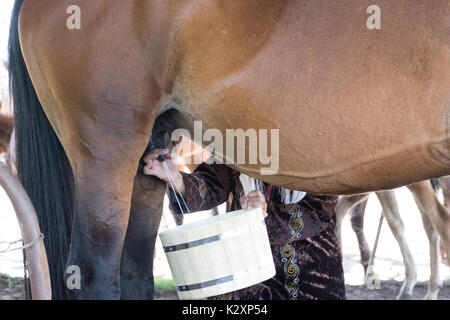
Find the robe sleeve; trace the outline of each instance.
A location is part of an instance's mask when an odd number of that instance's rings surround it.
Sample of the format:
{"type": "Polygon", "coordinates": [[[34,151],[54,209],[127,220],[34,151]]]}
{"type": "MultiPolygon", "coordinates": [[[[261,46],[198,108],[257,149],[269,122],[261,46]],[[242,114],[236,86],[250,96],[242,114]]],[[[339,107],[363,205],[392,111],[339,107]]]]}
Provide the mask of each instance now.
{"type": "MultiPolygon", "coordinates": [[[[190,212],[209,210],[227,201],[230,193],[235,187],[235,182],[233,178],[233,170],[225,165],[219,164],[211,164],[211,165],[204,163],[199,166],[192,174],[188,174],[181,172],[185,186],[186,194],[185,200],[190,212]]],[[[175,213],[181,213],[180,207],[175,197],[175,192],[171,189],[169,189],[171,206],[175,213]]],[[[187,212],[185,207],[180,198],[179,194],[177,194],[183,209],[183,212],[187,212]]]]}
{"type": "Polygon", "coordinates": [[[306,239],[316,235],[326,229],[333,223],[334,211],[338,197],[332,196],[324,196],[308,194],[298,203],[287,205],[282,204],[278,199],[274,201],[269,201],[268,204],[266,223],[270,239],[279,244],[302,239],[306,239]]]}

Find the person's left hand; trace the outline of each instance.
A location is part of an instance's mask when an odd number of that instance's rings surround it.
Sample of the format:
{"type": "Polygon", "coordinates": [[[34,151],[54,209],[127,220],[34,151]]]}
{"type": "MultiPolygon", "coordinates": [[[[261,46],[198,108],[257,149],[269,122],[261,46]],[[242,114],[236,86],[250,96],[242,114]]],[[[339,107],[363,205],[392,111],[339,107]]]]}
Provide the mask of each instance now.
{"type": "Polygon", "coordinates": [[[240,203],[242,209],[246,209],[250,207],[261,207],[263,212],[264,218],[267,218],[268,214],[267,213],[267,203],[266,203],[264,195],[258,190],[253,190],[246,196],[244,195],[239,199],[240,203]]]}

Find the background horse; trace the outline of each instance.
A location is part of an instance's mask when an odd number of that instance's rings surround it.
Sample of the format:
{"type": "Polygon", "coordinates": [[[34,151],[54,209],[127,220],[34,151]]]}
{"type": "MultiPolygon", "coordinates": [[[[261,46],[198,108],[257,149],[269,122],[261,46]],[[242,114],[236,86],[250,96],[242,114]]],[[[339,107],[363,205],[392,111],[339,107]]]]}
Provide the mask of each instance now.
{"type": "MultiPolygon", "coordinates": [[[[429,241],[430,249],[430,266],[431,271],[428,289],[425,299],[437,299],[439,291],[442,286],[442,282],[439,275],[439,253],[440,249],[439,244],[439,235],[432,222],[433,217],[445,217],[449,215],[448,210],[441,204],[428,181],[424,181],[408,186],[408,188],[413,195],[422,217],[423,225],[429,241]]],[[[383,209],[383,213],[394,236],[398,243],[402,255],[405,268],[405,279],[401,288],[396,299],[408,299],[412,297],[414,287],[417,281],[417,271],[415,263],[404,234],[404,228],[398,207],[396,198],[393,190],[375,192],[383,209]]],[[[365,238],[363,227],[364,210],[369,194],[359,194],[361,195],[348,196],[340,198],[336,208],[336,234],[341,244],[341,226],[344,216],[353,209],[351,218],[352,222],[352,227],[356,234],[358,241],[361,254],[361,262],[366,273],[370,255],[370,249],[365,238]]],[[[445,221],[440,221],[437,225],[445,225],[445,221]]]]}
{"type": "Polygon", "coordinates": [[[8,115],[0,114],[0,154],[6,153],[8,149],[9,144],[12,134],[14,126],[14,120],[12,115],[8,115]]]}
{"type": "Polygon", "coordinates": [[[0,60],[0,154],[7,152],[8,147],[11,137],[14,125],[13,113],[12,113],[10,100],[9,95],[8,75],[7,66],[6,62],[0,60]]]}
{"type": "MultiPolygon", "coordinates": [[[[449,133],[450,69],[448,18],[450,3],[446,0],[396,2],[380,0],[379,4],[385,12],[382,30],[368,30],[364,15],[368,6],[356,0],[341,2],[318,1],[258,0],[238,1],[78,0],[77,4],[81,9],[81,30],[67,28],[67,8],[74,3],[69,0],[17,0],[13,12],[10,42],[10,69],[13,89],[19,177],[35,206],[46,239],[55,298],[64,297],[65,266],[77,265],[82,273],[81,290],[67,290],[71,298],[151,298],[153,281],[151,270],[153,250],[165,187],[161,181],[142,176],[140,160],[160,119],[177,128],[186,128],[193,134],[193,120],[202,120],[204,129],[214,128],[224,136],[228,128],[279,129],[279,144],[274,137],[270,149],[276,157],[268,164],[267,157],[258,150],[244,150],[247,157],[259,153],[257,164],[232,164],[235,169],[273,184],[314,193],[347,194],[390,188],[449,174],[450,166],[449,133]],[[275,174],[262,176],[260,169],[274,169],[275,174]]],[[[230,161],[236,151],[232,154],[223,154],[230,161]]]]}

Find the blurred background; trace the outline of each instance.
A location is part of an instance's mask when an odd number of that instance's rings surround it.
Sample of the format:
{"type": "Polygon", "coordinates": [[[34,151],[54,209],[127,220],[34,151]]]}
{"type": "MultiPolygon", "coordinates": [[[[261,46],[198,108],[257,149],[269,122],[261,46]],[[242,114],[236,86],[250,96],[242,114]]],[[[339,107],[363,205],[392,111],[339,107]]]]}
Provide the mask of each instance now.
{"type": "Polygon", "coordinates": [[[9,25],[10,17],[14,2],[13,0],[1,0],[0,3],[0,59],[6,60],[7,58],[7,46],[9,29],[9,25]]]}

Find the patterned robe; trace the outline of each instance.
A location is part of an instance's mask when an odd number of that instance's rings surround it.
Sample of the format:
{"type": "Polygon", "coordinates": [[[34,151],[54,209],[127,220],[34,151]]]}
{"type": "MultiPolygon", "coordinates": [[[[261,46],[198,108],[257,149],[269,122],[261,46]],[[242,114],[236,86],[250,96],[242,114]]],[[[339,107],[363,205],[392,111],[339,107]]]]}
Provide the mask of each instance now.
{"type": "MultiPolygon", "coordinates": [[[[298,203],[287,205],[282,204],[281,196],[277,190],[266,185],[267,217],[265,221],[267,228],[277,274],[272,278],[262,283],[218,297],[218,299],[248,300],[271,299],[291,299],[295,300],[314,299],[345,299],[345,287],[341,252],[334,233],[335,219],[334,209],[338,198],[334,196],[321,196],[308,194],[298,203]]],[[[239,199],[243,193],[243,189],[239,179],[240,173],[224,165],[216,164],[211,165],[202,164],[191,174],[182,173],[186,189],[186,202],[191,212],[206,210],[213,208],[227,201],[231,193],[233,195],[232,210],[239,210],[239,199]]],[[[181,213],[179,206],[175,200],[174,193],[170,189],[172,209],[177,213],[181,213]]]]}

